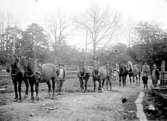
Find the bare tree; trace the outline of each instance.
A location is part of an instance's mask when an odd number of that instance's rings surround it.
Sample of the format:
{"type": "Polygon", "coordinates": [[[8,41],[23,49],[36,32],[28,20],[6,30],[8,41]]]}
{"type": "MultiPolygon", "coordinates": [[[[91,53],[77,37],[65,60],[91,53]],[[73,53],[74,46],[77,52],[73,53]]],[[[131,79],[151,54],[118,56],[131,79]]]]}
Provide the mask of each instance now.
{"type": "Polygon", "coordinates": [[[50,39],[54,41],[53,48],[54,46],[55,54],[55,59],[57,55],[56,53],[61,50],[58,49],[61,49],[66,42],[67,39],[69,35],[70,30],[69,30],[71,26],[70,18],[63,14],[64,13],[59,13],[56,15],[50,15],[48,20],[47,18],[47,24],[48,32],[50,35],[50,39]]]}
{"type": "MultiPolygon", "coordinates": [[[[0,17],[1,15],[0,22],[0,51],[12,49],[8,46],[12,44],[10,43],[15,43],[15,39],[11,39],[11,31],[9,32],[8,30],[12,30],[7,28],[11,28],[11,26],[15,27],[17,23],[17,22],[12,13],[8,12],[6,12],[0,11],[0,17]],[[5,46],[6,44],[6,48],[5,46]]],[[[13,47],[14,49],[14,46],[13,47]]]]}
{"type": "Polygon", "coordinates": [[[55,44],[61,44],[65,43],[66,40],[69,34],[69,29],[71,24],[70,22],[70,18],[63,14],[64,13],[60,13],[56,15],[50,15],[48,20],[47,21],[47,27],[49,32],[54,40],[55,44]]]}
{"type": "Polygon", "coordinates": [[[115,35],[119,27],[119,23],[120,17],[118,13],[116,13],[110,14],[108,10],[109,9],[103,10],[101,9],[97,6],[92,6],[82,17],[82,18],[77,19],[77,23],[84,31],[86,30],[88,32],[89,38],[93,46],[93,56],[94,62],[96,59],[96,51],[98,46],[102,44],[103,44],[103,48],[110,42],[115,35]]]}

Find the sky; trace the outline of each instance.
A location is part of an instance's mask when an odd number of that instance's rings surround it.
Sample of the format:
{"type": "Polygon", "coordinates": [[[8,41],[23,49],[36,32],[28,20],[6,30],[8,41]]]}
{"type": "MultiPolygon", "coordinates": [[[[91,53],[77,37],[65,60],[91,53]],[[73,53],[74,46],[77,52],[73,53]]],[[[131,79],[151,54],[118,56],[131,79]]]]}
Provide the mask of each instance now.
{"type": "MultiPolygon", "coordinates": [[[[108,7],[112,11],[116,11],[120,13],[121,17],[121,23],[123,27],[123,28],[122,32],[117,40],[113,40],[113,43],[116,43],[121,42],[127,44],[128,42],[128,30],[136,24],[141,21],[145,21],[158,24],[165,29],[167,29],[167,1],[163,0],[0,0],[0,11],[5,13],[9,12],[13,14],[15,19],[16,19],[18,24],[23,28],[24,28],[28,25],[29,25],[33,22],[39,23],[40,25],[44,24],[48,15],[61,12],[66,14],[68,16],[72,17],[80,15],[80,14],[85,12],[92,4],[97,4],[101,7],[103,8],[108,7]]],[[[84,43],[84,38],[79,37],[80,35],[75,38],[73,38],[73,41],[68,41],[68,44],[75,47],[79,45],[79,47],[83,47],[84,43]]]]}

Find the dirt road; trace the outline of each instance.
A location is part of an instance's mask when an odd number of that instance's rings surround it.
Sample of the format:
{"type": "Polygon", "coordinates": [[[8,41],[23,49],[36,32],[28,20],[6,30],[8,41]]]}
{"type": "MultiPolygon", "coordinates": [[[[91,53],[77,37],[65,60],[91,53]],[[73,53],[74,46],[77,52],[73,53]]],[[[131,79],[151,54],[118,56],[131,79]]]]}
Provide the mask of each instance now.
{"type": "Polygon", "coordinates": [[[1,114],[2,120],[7,121],[121,121],[125,119],[123,118],[124,112],[124,107],[121,101],[122,96],[123,97],[129,97],[137,94],[141,89],[140,87],[132,86],[128,88],[113,88],[113,91],[104,91],[101,93],[95,93],[91,92],[87,93],[65,93],[62,95],[56,96],[54,100],[49,99],[45,97],[46,93],[47,92],[42,92],[43,94],[40,99],[40,101],[31,102],[29,99],[27,99],[20,103],[16,102],[11,102],[8,104],[0,107],[1,114]]]}

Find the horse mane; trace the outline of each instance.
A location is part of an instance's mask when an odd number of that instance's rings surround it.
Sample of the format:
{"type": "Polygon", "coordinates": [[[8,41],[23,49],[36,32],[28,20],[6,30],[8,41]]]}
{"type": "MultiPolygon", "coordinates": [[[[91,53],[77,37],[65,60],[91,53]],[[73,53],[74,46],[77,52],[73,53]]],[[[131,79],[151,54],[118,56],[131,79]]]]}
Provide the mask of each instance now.
{"type": "Polygon", "coordinates": [[[107,74],[107,70],[105,65],[99,67],[99,72],[105,74],[107,74]]]}

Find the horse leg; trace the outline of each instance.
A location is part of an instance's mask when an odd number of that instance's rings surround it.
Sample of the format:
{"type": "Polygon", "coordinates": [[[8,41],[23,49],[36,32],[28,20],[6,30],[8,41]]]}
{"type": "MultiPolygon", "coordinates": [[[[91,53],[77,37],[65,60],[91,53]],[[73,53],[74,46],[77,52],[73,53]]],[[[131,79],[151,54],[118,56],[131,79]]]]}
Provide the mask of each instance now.
{"type": "Polygon", "coordinates": [[[100,78],[98,79],[99,85],[98,91],[101,91],[102,89],[102,80],[100,78]]]}
{"type": "Polygon", "coordinates": [[[21,95],[21,90],[22,80],[19,80],[18,86],[19,96],[19,97],[20,102],[22,98],[21,95]]]}
{"type": "Polygon", "coordinates": [[[83,79],[81,78],[79,79],[80,83],[81,93],[83,90],[83,79]]]}
{"type": "Polygon", "coordinates": [[[127,86],[126,85],[126,75],[124,75],[123,78],[123,87],[127,86]]]}
{"type": "Polygon", "coordinates": [[[93,77],[94,89],[94,93],[96,90],[96,81],[93,77]]]}
{"type": "Polygon", "coordinates": [[[134,76],[136,77],[136,82],[138,85],[138,75],[134,76]]]}
{"type": "Polygon", "coordinates": [[[47,80],[46,82],[48,86],[48,94],[50,98],[51,87],[50,80],[47,80]]]}
{"type": "Polygon", "coordinates": [[[121,88],[121,78],[123,77],[119,76],[119,85],[121,88]]]}
{"type": "Polygon", "coordinates": [[[125,77],[124,81],[125,79],[125,87],[126,85],[126,79],[127,75],[125,75],[124,79],[125,77]]]}
{"type": "Polygon", "coordinates": [[[15,77],[12,77],[14,88],[15,96],[14,100],[15,99],[16,102],[18,98],[17,87],[17,81],[15,77]]]}
{"type": "Polygon", "coordinates": [[[132,78],[133,77],[129,76],[130,85],[132,82],[132,78]]]}
{"type": "MultiPolygon", "coordinates": [[[[55,90],[55,78],[51,78],[52,82],[52,92],[53,90],[52,94],[52,98],[54,98],[55,90]]],[[[59,91],[60,91],[60,90],[59,89],[59,91]]]]}
{"type": "Polygon", "coordinates": [[[40,80],[38,79],[36,80],[35,81],[35,87],[36,95],[36,99],[39,100],[38,91],[39,93],[39,84],[40,80]]]}
{"type": "Polygon", "coordinates": [[[24,82],[26,87],[25,96],[23,97],[27,98],[28,94],[29,85],[27,77],[24,77],[24,82]]]}
{"type": "Polygon", "coordinates": [[[133,83],[135,83],[135,75],[132,76],[133,80],[133,83]]]}
{"type": "Polygon", "coordinates": [[[109,78],[109,79],[110,91],[112,90],[112,85],[111,78],[109,78]]]}
{"type": "Polygon", "coordinates": [[[33,78],[29,78],[30,85],[31,89],[31,100],[34,100],[34,82],[33,78]]]}
{"type": "Polygon", "coordinates": [[[140,80],[141,76],[139,72],[139,86],[140,84],[140,80]]]}
{"type": "Polygon", "coordinates": [[[122,81],[121,79],[122,83],[123,88],[124,86],[124,76],[122,76],[122,81]]]}
{"type": "Polygon", "coordinates": [[[60,93],[62,90],[62,88],[64,80],[62,78],[60,81],[60,93]]]}
{"type": "Polygon", "coordinates": [[[39,100],[39,94],[38,96],[39,88],[39,83],[38,81],[35,85],[36,97],[37,100],[39,100]]]}
{"type": "Polygon", "coordinates": [[[106,88],[108,91],[108,86],[109,82],[108,77],[106,80],[106,88]]]}
{"type": "Polygon", "coordinates": [[[138,80],[139,86],[140,84],[140,77],[139,75],[138,80]]]}
{"type": "Polygon", "coordinates": [[[87,85],[88,79],[85,79],[85,88],[84,92],[88,91],[87,90],[87,85]]]}
{"type": "Polygon", "coordinates": [[[103,77],[101,78],[102,84],[102,88],[104,88],[105,78],[103,77]]]}
{"type": "Polygon", "coordinates": [[[17,81],[18,79],[18,87],[19,97],[20,102],[21,100],[21,89],[23,77],[23,75],[24,74],[20,73],[18,75],[17,81]]]}
{"type": "Polygon", "coordinates": [[[122,76],[121,79],[122,86],[124,87],[124,76],[122,76]]]}

